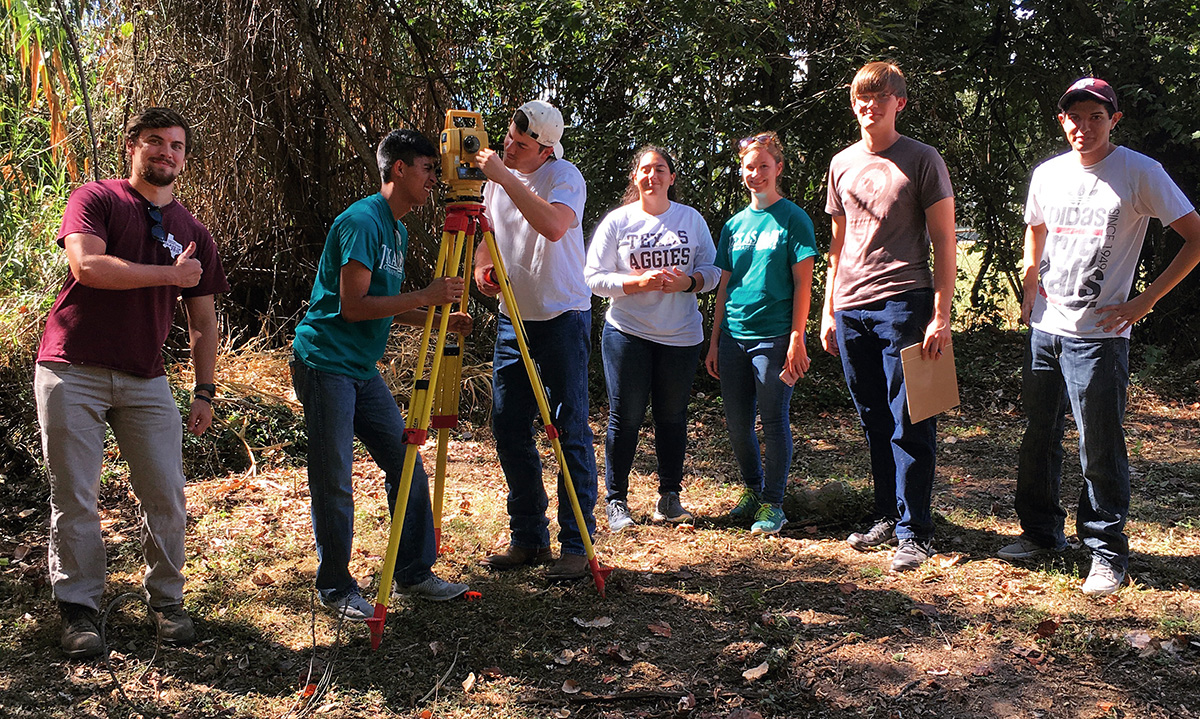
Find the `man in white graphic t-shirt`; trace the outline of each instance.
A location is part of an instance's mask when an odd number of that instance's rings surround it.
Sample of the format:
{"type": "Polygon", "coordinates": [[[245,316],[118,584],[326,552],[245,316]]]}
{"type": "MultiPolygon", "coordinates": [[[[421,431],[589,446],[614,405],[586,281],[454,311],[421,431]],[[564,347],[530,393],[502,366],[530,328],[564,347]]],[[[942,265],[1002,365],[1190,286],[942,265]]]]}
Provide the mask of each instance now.
{"type": "MultiPolygon", "coordinates": [[[[504,158],[489,149],[480,150],[476,162],[488,179],[483,199],[527,335],[529,349],[547,391],[550,409],[589,534],[594,533],[597,484],[592,432],[589,424],[588,367],[591,325],[591,293],[582,275],[586,257],[582,225],[587,186],[577,168],[563,158],[561,112],[545,101],[530,101],[515,112],[504,140],[504,158]]],[[[509,489],[507,508],[510,516],[511,544],[506,551],[485,557],[482,563],[490,569],[503,570],[550,562],[551,554],[542,466],[532,430],[538,407],[522,361],[508,306],[501,302],[493,365],[493,429],[498,455],[509,489]]],[[[549,579],[572,579],[586,577],[589,567],[582,538],[560,474],[558,512],[562,553],[547,573],[549,579]]],[[[500,292],[487,246],[478,247],[474,278],[481,292],[494,296],[500,292]]]]}
{"type": "Polygon", "coordinates": [[[1130,328],[1200,262],[1200,216],[1157,161],[1111,142],[1110,133],[1122,116],[1112,87],[1102,79],[1084,78],[1071,85],[1060,99],[1058,119],[1072,150],[1042,163],[1033,173],[1027,203],[1022,318],[1031,327],[1023,377],[1023,404],[1029,421],[1020,450],[1015,506],[1023,529],[1020,538],[997,552],[1002,559],[1019,560],[1060,552],[1067,546],[1064,530],[1066,513],[1060,502],[1062,447],[1066,410],[1071,409],[1080,435],[1080,457],[1084,482],[1077,511],[1077,534],[1092,556],[1091,571],[1081,591],[1098,597],[1116,592],[1125,580],[1129,551],[1124,529],[1130,501],[1130,479],[1123,427],[1126,396],[1130,328]],[[1150,217],[1157,218],[1180,234],[1186,243],[1165,271],[1136,297],[1128,299],[1150,217]]]}

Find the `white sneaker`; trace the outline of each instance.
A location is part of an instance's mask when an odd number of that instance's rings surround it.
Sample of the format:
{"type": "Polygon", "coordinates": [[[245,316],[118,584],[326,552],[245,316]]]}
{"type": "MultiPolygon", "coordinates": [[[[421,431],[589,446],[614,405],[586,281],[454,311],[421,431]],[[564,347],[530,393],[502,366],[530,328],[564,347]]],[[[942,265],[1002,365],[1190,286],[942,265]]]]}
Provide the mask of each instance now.
{"type": "Polygon", "coordinates": [[[321,603],[326,607],[341,615],[346,621],[365,622],[374,615],[374,606],[356,592],[351,592],[336,599],[321,597],[321,603]]]}
{"type": "Polygon", "coordinates": [[[1092,565],[1087,579],[1082,587],[1083,594],[1091,596],[1104,596],[1116,593],[1125,580],[1125,572],[1114,568],[1102,560],[1093,558],[1092,565]]]}
{"type": "Polygon", "coordinates": [[[464,583],[454,583],[446,581],[435,575],[432,575],[425,580],[419,583],[412,585],[395,584],[396,589],[401,593],[421,598],[429,601],[440,602],[451,600],[463,595],[470,588],[464,583]]]}

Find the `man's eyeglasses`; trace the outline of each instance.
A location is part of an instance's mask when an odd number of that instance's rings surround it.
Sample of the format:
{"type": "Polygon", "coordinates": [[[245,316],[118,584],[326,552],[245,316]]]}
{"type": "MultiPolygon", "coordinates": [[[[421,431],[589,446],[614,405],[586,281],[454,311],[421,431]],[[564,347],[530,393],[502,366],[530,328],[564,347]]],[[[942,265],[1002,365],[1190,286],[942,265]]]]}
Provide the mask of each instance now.
{"type": "Polygon", "coordinates": [[[756,144],[767,145],[778,142],[777,134],[770,132],[766,132],[741,139],[738,143],[738,148],[739,152],[745,152],[747,149],[756,144]]]}
{"type": "Polygon", "coordinates": [[[865,93],[855,96],[854,100],[858,105],[865,106],[873,102],[878,105],[882,104],[890,98],[895,96],[895,93],[888,91],[876,93],[865,93]]]}

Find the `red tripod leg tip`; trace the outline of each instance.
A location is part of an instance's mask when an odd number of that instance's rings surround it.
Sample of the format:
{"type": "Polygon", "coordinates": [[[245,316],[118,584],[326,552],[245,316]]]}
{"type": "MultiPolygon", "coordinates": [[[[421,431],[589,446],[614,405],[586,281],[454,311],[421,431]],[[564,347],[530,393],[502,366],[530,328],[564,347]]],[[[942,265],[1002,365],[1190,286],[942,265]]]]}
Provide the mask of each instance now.
{"type": "Polygon", "coordinates": [[[381,644],[383,635],[383,630],[387,612],[387,606],[382,604],[376,603],[373,617],[366,620],[371,636],[371,646],[373,650],[377,650],[381,644]]]}
{"type": "Polygon", "coordinates": [[[614,568],[600,565],[597,558],[593,558],[589,559],[589,563],[594,582],[602,598],[605,598],[605,583],[607,578],[614,568]]]}

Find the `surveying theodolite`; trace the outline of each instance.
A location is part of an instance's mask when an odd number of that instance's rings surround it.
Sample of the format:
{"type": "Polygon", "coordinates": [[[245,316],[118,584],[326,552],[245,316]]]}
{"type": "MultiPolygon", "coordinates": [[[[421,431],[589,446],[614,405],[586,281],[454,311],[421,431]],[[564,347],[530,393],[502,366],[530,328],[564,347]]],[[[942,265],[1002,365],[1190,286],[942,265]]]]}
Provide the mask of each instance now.
{"type": "MultiPolygon", "coordinates": [[[[594,582],[602,598],[605,593],[605,579],[612,569],[599,565],[552,417],[546,391],[528,347],[527,339],[512,288],[482,203],[482,188],[486,178],[476,163],[477,152],[489,145],[480,114],[462,110],[448,110],[440,138],[441,178],[445,187],[446,217],[433,278],[462,276],[466,282],[458,310],[466,311],[472,274],[472,259],[477,234],[481,234],[494,262],[495,277],[516,333],[517,341],[547,435],[552,444],[585,549],[594,582]]],[[[449,318],[453,303],[428,308],[422,335],[404,435],[406,451],[373,618],[367,620],[373,650],[381,644],[399,545],[406,514],[408,497],[419,448],[425,443],[430,428],[437,430],[437,453],[433,491],[435,541],[440,552],[441,526],[449,430],[457,426],[461,383],[461,336],[452,343],[447,342],[449,318]],[[426,360],[438,310],[441,318],[427,379],[426,360]]]]}

